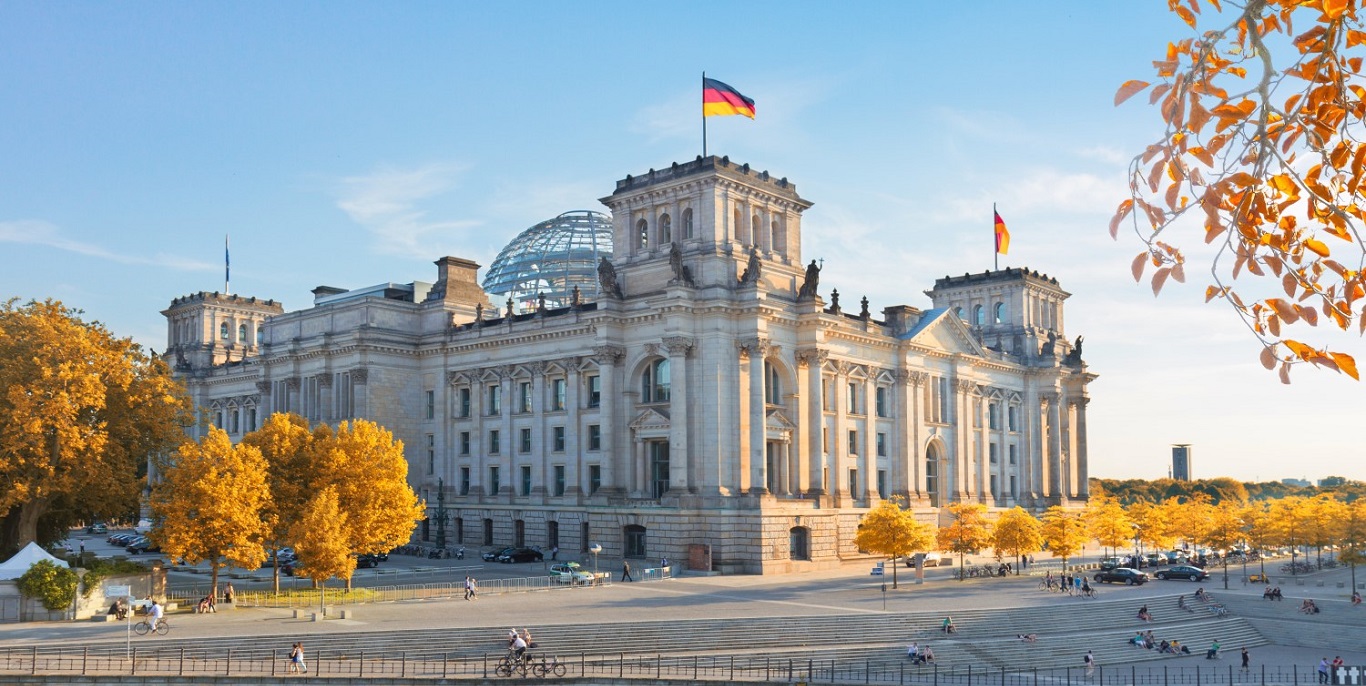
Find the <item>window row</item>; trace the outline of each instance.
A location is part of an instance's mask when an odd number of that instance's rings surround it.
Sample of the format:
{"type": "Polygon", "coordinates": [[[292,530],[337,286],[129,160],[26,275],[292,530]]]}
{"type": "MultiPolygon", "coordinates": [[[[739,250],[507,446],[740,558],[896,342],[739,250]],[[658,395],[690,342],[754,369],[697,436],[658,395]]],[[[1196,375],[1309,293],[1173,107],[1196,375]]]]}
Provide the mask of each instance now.
{"type": "MultiPolygon", "coordinates": [[[[672,218],[668,213],[661,213],[657,219],[653,236],[648,219],[640,218],[636,223],[637,248],[643,250],[647,249],[653,245],[667,245],[675,240],[672,218]]],[[[681,216],[681,233],[678,240],[691,240],[694,236],[694,225],[693,212],[691,208],[683,208],[681,216]]]]}
{"type": "MultiPolygon", "coordinates": [[[[601,451],[602,436],[601,425],[591,424],[586,426],[585,449],[589,451],[601,451]]],[[[492,455],[502,454],[502,431],[497,429],[487,431],[485,447],[485,454],[492,455]]],[[[533,450],[533,429],[520,427],[517,431],[517,452],[530,454],[533,450]]],[[[551,452],[564,452],[566,448],[566,426],[553,426],[551,430],[551,452]]],[[[471,431],[462,431],[458,435],[457,446],[460,457],[472,454],[473,438],[471,431]]]]}
{"type": "MultiPolygon", "coordinates": [[[[549,487],[549,495],[556,497],[564,496],[566,492],[566,465],[553,465],[549,487]]],[[[518,481],[516,485],[516,494],[520,496],[531,496],[533,489],[533,468],[529,465],[518,466],[518,481]]],[[[498,494],[503,488],[501,466],[488,466],[485,494],[498,494]]],[[[589,495],[597,493],[602,487],[602,467],[592,463],[588,468],[587,490],[589,495]]],[[[472,489],[472,467],[462,466],[459,470],[459,478],[456,493],[460,496],[468,496],[472,489]]]]}
{"type": "MultiPolygon", "coordinates": [[[[622,558],[641,559],[649,557],[647,528],[640,525],[626,525],[621,528],[622,558]]],[[[809,559],[809,530],[803,527],[791,529],[790,537],[793,546],[792,559],[809,559]]],[[[496,542],[494,520],[490,518],[480,519],[480,546],[497,547],[510,541],[496,542]]],[[[543,549],[556,550],[561,548],[560,526],[558,521],[547,521],[543,549]]],[[[526,520],[518,519],[513,522],[511,545],[515,547],[526,547],[532,543],[528,540],[526,520]]],[[[595,542],[589,522],[580,522],[578,549],[580,553],[590,553],[595,542]]],[[[472,537],[468,541],[464,517],[457,516],[451,519],[455,544],[476,544],[472,537]]],[[[432,516],[422,522],[421,538],[425,541],[433,541],[432,516]]]]}
{"type": "MultiPolygon", "coordinates": [[[[868,412],[866,385],[863,381],[849,381],[845,388],[845,413],[852,415],[864,415],[868,412]]],[[[873,394],[873,409],[875,416],[885,418],[891,416],[891,388],[886,386],[875,386],[873,394]]],[[[836,404],[836,379],[824,379],[822,393],[822,406],[824,411],[833,412],[836,404]]]]}
{"type": "Polygon", "coordinates": [[[215,412],[213,416],[213,426],[231,434],[248,433],[258,429],[258,412],[256,407],[246,407],[242,408],[230,407],[215,412]]]}
{"type": "MultiPolygon", "coordinates": [[[[497,416],[503,413],[503,384],[490,382],[482,387],[480,415],[485,416],[497,416]]],[[[516,381],[513,388],[514,396],[513,414],[529,414],[536,411],[535,388],[532,381],[516,381]]],[[[552,378],[546,386],[546,396],[544,406],[547,411],[563,411],[567,409],[567,380],[563,378],[552,378]]],[[[469,386],[457,388],[455,414],[458,418],[471,418],[474,414],[474,390],[469,386]]],[[[601,377],[595,374],[584,377],[585,405],[589,409],[601,406],[601,377]]],[[[426,397],[425,418],[435,419],[435,391],[427,390],[426,397]]]]}

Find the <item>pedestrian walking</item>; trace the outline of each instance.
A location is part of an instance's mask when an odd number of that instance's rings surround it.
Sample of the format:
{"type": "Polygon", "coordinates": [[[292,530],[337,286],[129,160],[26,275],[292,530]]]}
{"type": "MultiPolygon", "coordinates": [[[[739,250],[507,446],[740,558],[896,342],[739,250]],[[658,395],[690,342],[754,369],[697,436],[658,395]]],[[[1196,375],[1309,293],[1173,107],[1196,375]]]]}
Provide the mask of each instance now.
{"type": "Polygon", "coordinates": [[[307,673],[307,668],[304,659],[304,648],[301,642],[296,642],[292,647],[289,657],[289,665],[287,668],[287,673],[307,673]]]}
{"type": "Polygon", "coordinates": [[[1242,647],[1241,652],[1241,671],[1250,671],[1250,654],[1246,647],[1242,647]]]}
{"type": "Polygon", "coordinates": [[[1089,649],[1084,659],[1085,667],[1085,673],[1088,677],[1093,675],[1095,668],[1095,659],[1092,652],[1089,649]]]}
{"type": "Polygon", "coordinates": [[[465,600],[477,600],[477,581],[470,576],[468,574],[465,581],[465,600]]]}
{"type": "Polygon", "coordinates": [[[629,581],[633,582],[634,580],[631,574],[631,568],[629,564],[629,561],[623,560],[623,568],[621,580],[624,582],[629,581]]]}
{"type": "Polygon", "coordinates": [[[1326,684],[1330,682],[1329,675],[1329,658],[1323,657],[1317,668],[1319,680],[1319,684],[1326,684]]]}
{"type": "Polygon", "coordinates": [[[551,547],[551,557],[552,561],[557,561],[559,550],[557,545],[551,547]]]}

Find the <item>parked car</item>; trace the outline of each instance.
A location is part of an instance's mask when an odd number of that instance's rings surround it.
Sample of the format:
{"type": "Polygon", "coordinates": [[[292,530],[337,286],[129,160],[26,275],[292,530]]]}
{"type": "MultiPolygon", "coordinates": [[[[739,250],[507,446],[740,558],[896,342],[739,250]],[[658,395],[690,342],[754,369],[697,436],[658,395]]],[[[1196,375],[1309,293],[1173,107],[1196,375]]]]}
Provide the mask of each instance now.
{"type": "Polygon", "coordinates": [[[102,523],[96,522],[86,527],[86,534],[107,534],[108,530],[106,525],[102,523]]]}
{"type": "Polygon", "coordinates": [[[1210,575],[1204,570],[1198,567],[1187,565],[1177,565],[1155,572],[1154,575],[1157,579],[1187,579],[1191,581],[1202,581],[1208,579],[1210,575]]]}
{"type": "Polygon", "coordinates": [[[1145,556],[1145,560],[1148,566],[1155,567],[1166,564],[1169,564],[1169,560],[1165,554],[1151,553],[1145,556]]]}
{"type": "Polygon", "coordinates": [[[127,552],[131,554],[138,554],[150,552],[161,552],[161,548],[146,536],[140,536],[130,542],[126,547],[127,552]]]}
{"type": "Polygon", "coordinates": [[[513,563],[542,561],[544,556],[540,551],[529,548],[515,548],[508,552],[498,555],[497,561],[501,563],[513,563]]]}
{"type": "Polygon", "coordinates": [[[593,580],[593,573],[583,570],[580,564],[576,562],[563,562],[551,565],[549,572],[551,580],[559,583],[580,584],[590,584],[593,580]]]}
{"type": "Polygon", "coordinates": [[[1099,564],[1099,569],[1107,571],[1120,567],[1120,559],[1117,557],[1106,557],[1101,560],[1099,564]]]}
{"type": "Polygon", "coordinates": [[[140,535],[132,532],[120,532],[112,535],[107,538],[108,542],[116,546],[125,547],[133,540],[140,537],[140,535]]]}
{"type": "Polygon", "coordinates": [[[1137,585],[1146,583],[1148,580],[1148,574],[1131,568],[1123,567],[1119,567],[1114,569],[1100,571],[1094,576],[1094,580],[1098,582],[1117,583],[1123,583],[1127,585],[1137,585]]]}
{"type": "Polygon", "coordinates": [[[373,568],[378,567],[381,561],[377,555],[369,554],[358,554],[356,568],[373,568]]]}
{"type": "MultiPolygon", "coordinates": [[[[952,560],[944,561],[940,553],[934,552],[924,553],[923,567],[935,567],[943,565],[952,565],[952,560]]],[[[915,554],[905,557],[907,567],[915,567],[915,554]]]]}
{"type": "Polygon", "coordinates": [[[489,562],[498,561],[499,556],[506,554],[510,554],[518,549],[515,547],[506,547],[506,548],[483,552],[481,556],[484,561],[489,562]]]}

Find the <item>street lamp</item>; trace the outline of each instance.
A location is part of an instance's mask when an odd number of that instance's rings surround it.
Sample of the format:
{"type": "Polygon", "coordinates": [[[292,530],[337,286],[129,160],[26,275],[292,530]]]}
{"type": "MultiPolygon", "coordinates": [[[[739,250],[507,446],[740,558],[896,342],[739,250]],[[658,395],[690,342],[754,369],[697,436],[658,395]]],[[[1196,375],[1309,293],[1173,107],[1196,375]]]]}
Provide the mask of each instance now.
{"type": "Polygon", "coordinates": [[[594,557],[594,586],[599,582],[598,573],[598,556],[602,549],[601,545],[593,543],[588,548],[594,557]]]}

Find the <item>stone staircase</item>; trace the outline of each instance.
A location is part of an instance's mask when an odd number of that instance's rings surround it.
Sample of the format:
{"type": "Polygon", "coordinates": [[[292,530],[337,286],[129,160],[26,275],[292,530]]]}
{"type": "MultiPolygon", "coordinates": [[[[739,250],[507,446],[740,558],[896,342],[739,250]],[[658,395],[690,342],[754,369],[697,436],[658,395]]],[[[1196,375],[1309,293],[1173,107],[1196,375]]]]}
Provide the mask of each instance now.
{"type": "Polygon", "coordinates": [[[1260,596],[1236,595],[1231,594],[1225,602],[1231,613],[1244,619],[1260,632],[1277,644],[1284,645],[1321,648],[1328,652],[1366,652],[1366,605],[1354,606],[1345,600],[1326,600],[1315,597],[1315,603],[1321,609],[1319,614],[1307,615],[1299,611],[1303,597],[1287,597],[1282,601],[1261,600],[1260,596]]]}

